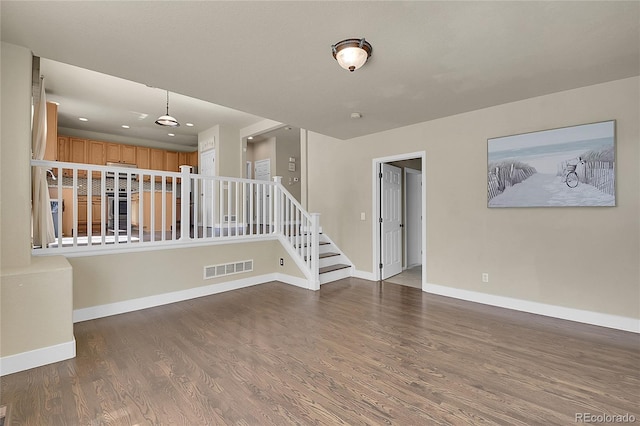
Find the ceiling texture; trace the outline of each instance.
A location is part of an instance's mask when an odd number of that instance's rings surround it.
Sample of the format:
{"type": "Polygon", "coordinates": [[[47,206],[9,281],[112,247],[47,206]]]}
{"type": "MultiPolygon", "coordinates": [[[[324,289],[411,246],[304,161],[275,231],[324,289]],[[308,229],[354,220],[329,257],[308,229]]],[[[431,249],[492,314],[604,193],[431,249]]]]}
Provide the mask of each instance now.
{"type": "MultiPolygon", "coordinates": [[[[28,47],[36,56],[117,77],[113,87],[108,84],[107,97],[87,97],[97,114],[109,108],[121,108],[135,119],[145,113],[154,119],[165,112],[165,89],[171,91],[170,112],[181,121],[191,121],[200,126],[225,125],[244,126],[266,118],[341,139],[347,139],[517,100],[633,76],[640,75],[640,2],[592,1],[559,2],[427,1],[262,1],[252,2],[213,1],[39,2],[3,0],[0,4],[2,41],[28,47]],[[364,36],[374,47],[370,61],[353,74],[339,67],[331,53],[331,45],[342,39],[364,36]],[[182,115],[182,96],[208,105],[203,117],[182,115]],[[363,114],[361,119],[349,118],[353,111],[363,114]],[[149,103],[137,103],[144,97],[149,103]]],[[[85,84],[79,77],[64,83],[52,80],[50,97],[64,97],[66,91],[92,93],[101,83],[101,77],[85,84]]],[[[181,127],[175,132],[195,132],[204,130],[181,127]]]]}

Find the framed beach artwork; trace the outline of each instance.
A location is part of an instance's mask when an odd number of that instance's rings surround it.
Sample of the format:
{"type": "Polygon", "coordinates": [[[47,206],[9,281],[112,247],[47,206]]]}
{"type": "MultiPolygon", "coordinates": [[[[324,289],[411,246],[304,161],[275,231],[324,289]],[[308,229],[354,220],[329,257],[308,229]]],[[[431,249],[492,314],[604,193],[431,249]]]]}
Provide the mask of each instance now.
{"type": "Polygon", "coordinates": [[[615,206],[615,120],[522,134],[488,139],[488,207],[564,207],[587,206],[615,206]]]}

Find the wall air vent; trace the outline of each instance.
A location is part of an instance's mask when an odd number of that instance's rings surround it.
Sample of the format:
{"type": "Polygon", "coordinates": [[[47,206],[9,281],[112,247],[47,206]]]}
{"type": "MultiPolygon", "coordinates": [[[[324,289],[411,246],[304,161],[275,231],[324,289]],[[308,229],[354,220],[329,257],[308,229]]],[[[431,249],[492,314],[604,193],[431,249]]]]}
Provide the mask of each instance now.
{"type": "Polygon", "coordinates": [[[253,271],[253,260],[245,260],[231,263],[214,265],[206,266],[204,268],[204,279],[208,279],[217,278],[221,277],[240,273],[253,271]]]}

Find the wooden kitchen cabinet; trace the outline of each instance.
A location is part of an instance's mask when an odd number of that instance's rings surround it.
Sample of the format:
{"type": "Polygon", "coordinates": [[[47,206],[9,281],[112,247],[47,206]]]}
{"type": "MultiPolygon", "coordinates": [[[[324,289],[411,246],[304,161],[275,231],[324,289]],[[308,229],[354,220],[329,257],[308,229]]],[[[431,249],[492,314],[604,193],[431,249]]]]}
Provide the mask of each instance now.
{"type": "Polygon", "coordinates": [[[165,154],[165,163],[164,170],[172,172],[178,172],[180,171],[179,166],[179,154],[178,152],[170,151],[166,151],[165,154]]]}
{"type": "MultiPolygon", "coordinates": [[[[173,223],[172,208],[172,193],[166,193],[165,208],[165,220],[163,224],[162,219],[162,191],[144,191],[142,195],[143,210],[142,223],[144,231],[150,231],[152,226],[151,222],[152,210],[151,199],[153,193],[154,201],[153,209],[154,217],[153,231],[163,231],[161,230],[171,231],[173,223]]],[[[140,226],[139,206],[140,200],[140,193],[132,195],[132,225],[136,226],[140,226]]],[[[180,221],[180,212],[181,206],[180,199],[176,199],[176,221],[180,221]]]]}
{"type": "Polygon", "coordinates": [[[63,188],[63,205],[61,210],[62,212],[62,235],[65,237],[70,237],[74,235],[86,235],[87,217],[87,196],[78,196],[77,205],[77,216],[78,224],[77,229],[74,229],[73,216],[74,212],[73,193],[73,188],[63,188]]]}
{"type": "Polygon", "coordinates": [[[45,153],[43,159],[50,161],[58,161],[58,141],[57,130],[58,124],[57,105],[51,102],[46,102],[47,114],[47,129],[45,153]]]}
{"type": "MultiPolygon", "coordinates": [[[[105,165],[106,148],[106,144],[104,142],[92,140],[87,141],[87,160],[88,164],[101,165],[105,165]]],[[[101,172],[95,170],[92,174],[93,178],[101,178],[101,172]]]]}
{"type": "MultiPolygon", "coordinates": [[[[87,164],[87,140],[73,137],[58,137],[58,157],[59,161],[87,164]]],[[[72,176],[72,169],[63,169],[63,175],[70,177],[72,176]]],[[[86,177],[86,171],[80,170],[78,172],[78,177],[86,177]]]]}
{"type": "MultiPolygon", "coordinates": [[[[87,235],[88,223],[88,209],[91,208],[91,221],[92,235],[100,235],[101,231],[102,211],[102,198],[99,196],[92,196],[90,207],[87,195],[79,195],[77,203],[77,217],[78,223],[76,235],[81,236],[87,235]]],[[[63,207],[58,211],[62,213],[62,235],[65,237],[70,237],[74,235],[73,218],[74,205],[73,202],[73,188],[63,188],[63,207]]],[[[107,204],[105,198],[104,210],[105,208],[105,221],[107,217],[107,204]]]]}
{"type": "MultiPolygon", "coordinates": [[[[93,196],[91,204],[92,228],[92,235],[100,235],[101,231],[102,217],[102,197],[98,196],[93,196]]],[[[104,209],[105,211],[105,222],[107,219],[107,204],[105,199],[104,209]]],[[[105,224],[105,233],[106,231],[106,222],[105,224]]]]}
{"type": "Polygon", "coordinates": [[[106,144],[104,142],[92,140],[87,141],[87,163],[97,165],[105,165],[106,148],[106,144]]]}
{"type": "MultiPolygon", "coordinates": [[[[137,167],[141,169],[150,169],[150,148],[146,147],[136,146],[136,155],[137,167]]],[[[145,176],[143,181],[150,181],[150,176],[145,176]]]]}
{"type": "Polygon", "coordinates": [[[198,151],[194,151],[194,152],[189,153],[189,160],[188,165],[192,166],[193,167],[192,172],[196,170],[197,170],[198,164],[198,160],[199,156],[198,151]]]}
{"type": "Polygon", "coordinates": [[[137,164],[136,159],[137,158],[136,151],[136,147],[132,145],[128,145],[115,143],[106,143],[106,161],[116,163],[137,164]]]}
{"type": "Polygon", "coordinates": [[[121,162],[128,164],[137,164],[137,154],[136,147],[131,145],[121,145],[120,156],[121,162]]]}
{"type": "MultiPolygon", "coordinates": [[[[198,164],[198,151],[192,152],[178,152],[178,166],[187,165],[192,167],[192,174],[194,171],[198,164]]],[[[178,167],[178,171],[180,171],[179,169],[178,167]]]]}
{"type": "MultiPolygon", "coordinates": [[[[165,151],[160,149],[150,148],[150,169],[154,170],[158,170],[165,171],[165,151]]],[[[163,179],[160,177],[156,177],[155,181],[159,182],[163,179]]]]}
{"type": "Polygon", "coordinates": [[[165,170],[165,151],[161,149],[150,148],[150,169],[155,170],[165,170]]]}

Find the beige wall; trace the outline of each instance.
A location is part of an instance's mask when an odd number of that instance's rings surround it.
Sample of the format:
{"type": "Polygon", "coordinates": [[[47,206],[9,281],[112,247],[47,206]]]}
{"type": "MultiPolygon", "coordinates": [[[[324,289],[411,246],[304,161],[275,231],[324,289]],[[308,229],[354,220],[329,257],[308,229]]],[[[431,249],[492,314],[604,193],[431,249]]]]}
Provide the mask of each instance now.
{"type": "Polygon", "coordinates": [[[1,49],[1,98],[0,183],[0,248],[1,252],[0,261],[0,356],[3,357],[66,343],[73,342],[71,278],[71,268],[64,257],[31,258],[30,156],[31,136],[30,124],[31,110],[31,78],[32,56],[30,50],[2,42],[1,49]]]}
{"type": "Polygon", "coordinates": [[[219,138],[216,142],[217,164],[217,175],[229,177],[242,177],[244,166],[242,158],[241,141],[238,129],[227,126],[219,126],[219,138]],[[218,159],[225,159],[219,162],[218,159]]]}
{"type": "Polygon", "coordinates": [[[278,137],[275,144],[276,150],[275,176],[281,176],[283,185],[291,194],[295,199],[299,201],[301,197],[300,172],[300,140],[299,133],[288,132],[288,137],[278,137]],[[295,171],[289,171],[289,157],[295,158],[295,171]],[[298,178],[298,182],[294,182],[294,178],[298,178]]]}
{"type": "Polygon", "coordinates": [[[28,268],[2,268],[1,276],[2,282],[2,305],[0,311],[0,333],[1,337],[0,356],[4,357],[73,341],[72,292],[72,268],[63,256],[54,256],[52,257],[34,258],[28,268]]]}
{"type": "Polygon", "coordinates": [[[301,278],[304,277],[277,239],[262,242],[229,244],[211,246],[115,254],[100,256],[68,258],[73,268],[73,308],[78,309],[96,306],[216,284],[277,272],[301,278]],[[255,262],[253,272],[241,273],[220,278],[203,279],[203,267],[251,259],[255,262]],[[285,258],[285,266],[279,267],[279,258],[285,258]]]}
{"type": "Polygon", "coordinates": [[[640,79],[636,77],[520,101],[344,141],[309,132],[308,153],[310,160],[308,166],[309,210],[321,212],[322,227],[355,264],[358,270],[373,272],[372,253],[372,159],[420,151],[426,151],[427,252],[427,283],[555,305],[640,319],[640,228],[639,119],[640,79]],[[601,121],[617,119],[617,208],[544,208],[488,209],[486,197],[486,154],[488,138],[601,121]],[[490,273],[490,283],[481,283],[481,272],[490,273]],[[367,212],[367,221],[360,221],[360,212],[367,212]]]}
{"type": "Polygon", "coordinates": [[[1,128],[0,161],[1,169],[0,192],[1,196],[0,211],[1,218],[0,227],[0,265],[4,268],[25,266],[29,264],[31,255],[30,185],[31,131],[31,79],[32,55],[28,49],[5,43],[1,43],[1,128]]]}

